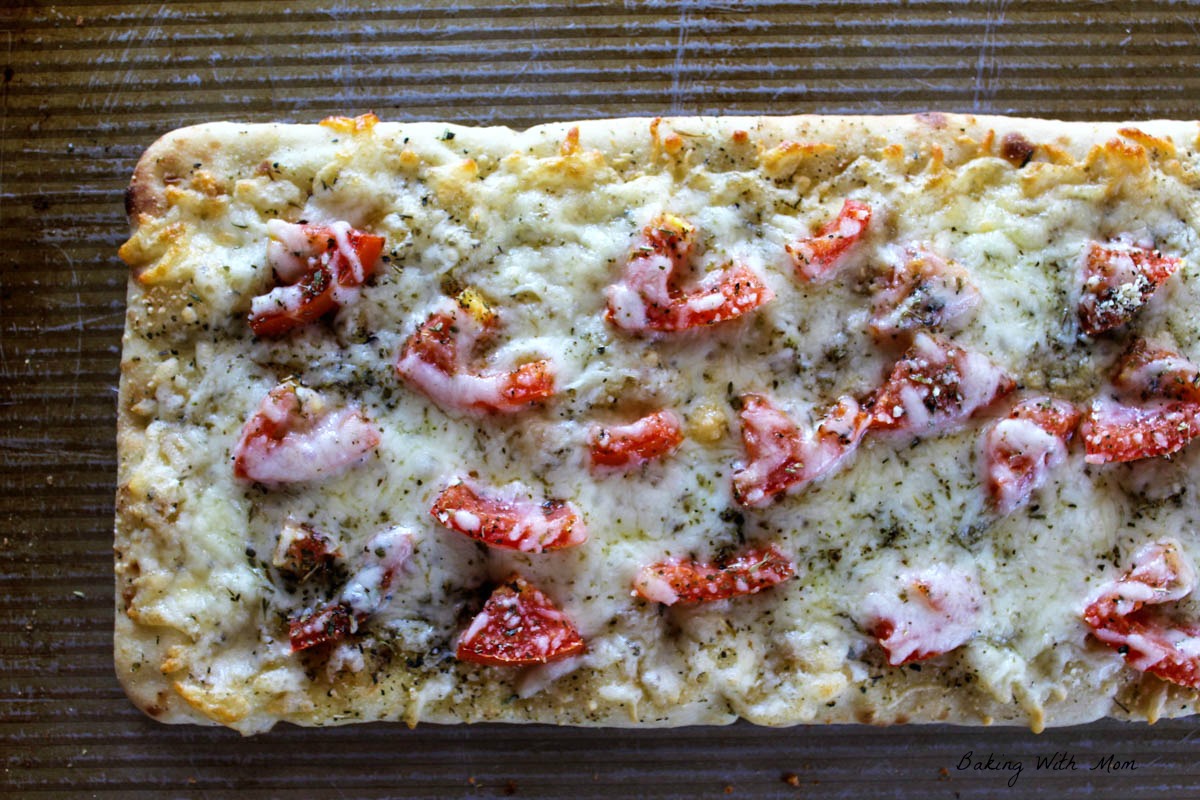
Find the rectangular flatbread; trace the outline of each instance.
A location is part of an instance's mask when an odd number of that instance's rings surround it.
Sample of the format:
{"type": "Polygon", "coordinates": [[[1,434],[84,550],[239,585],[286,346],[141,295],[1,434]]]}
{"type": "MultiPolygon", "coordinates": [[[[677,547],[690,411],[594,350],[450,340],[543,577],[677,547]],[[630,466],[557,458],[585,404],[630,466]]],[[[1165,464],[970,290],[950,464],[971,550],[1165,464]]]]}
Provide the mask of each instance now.
{"type": "Polygon", "coordinates": [[[1194,713],[1200,681],[1200,610],[1195,595],[1200,417],[1200,126],[1195,122],[1090,123],[931,114],[900,117],[746,117],[597,120],[512,130],[336,117],[315,125],[209,123],[168,133],[141,157],[126,198],[134,233],[120,253],[131,269],[119,391],[115,667],[133,702],[159,721],[225,724],[249,735],[282,721],[311,726],[378,720],[640,726],[862,722],[1065,725],[1106,717],[1151,720],[1194,713]]]}

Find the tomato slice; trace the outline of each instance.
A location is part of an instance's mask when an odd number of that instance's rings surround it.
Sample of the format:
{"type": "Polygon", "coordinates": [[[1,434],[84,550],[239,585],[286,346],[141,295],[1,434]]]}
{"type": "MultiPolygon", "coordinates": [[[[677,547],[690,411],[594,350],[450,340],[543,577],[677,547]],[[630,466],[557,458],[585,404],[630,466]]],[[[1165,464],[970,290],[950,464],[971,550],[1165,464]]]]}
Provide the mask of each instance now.
{"type": "Polygon", "coordinates": [[[469,362],[479,343],[493,333],[497,325],[496,314],[471,290],[466,290],[455,300],[445,299],[405,342],[396,365],[397,375],[445,409],[479,412],[512,413],[549,398],[555,393],[555,371],[549,359],[529,362],[508,370],[490,371],[473,371],[469,362]]]}
{"type": "Polygon", "coordinates": [[[1126,396],[1146,401],[1154,399],[1176,400],[1192,403],[1200,403],[1200,368],[1186,359],[1173,348],[1161,343],[1138,338],[1133,341],[1122,357],[1113,380],[1113,385],[1126,396]]]}
{"type": "Polygon", "coordinates": [[[691,256],[695,227],[675,215],[662,215],[644,229],[641,241],[627,263],[621,280],[606,289],[607,304],[605,318],[621,329],[633,332],[676,332],[735,319],[772,300],[775,294],[752,269],[742,264],[729,264],[706,276],[693,290],[685,291],[679,284],[679,275],[685,268],[691,256]]]}
{"type": "Polygon", "coordinates": [[[297,327],[305,325],[352,301],[357,295],[357,290],[372,272],[384,246],[384,237],[360,232],[342,221],[327,226],[303,224],[298,226],[273,220],[268,231],[275,236],[268,246],[268,261],[283,284],[264,295],[254,298],[248,321],[256,336],[267,338],[280,336],[297,327]]]}
{"type": "Polygon", "coordinates": [[[1119,361],[1112,381],[1118,397],[1100,396],[1092,401],[1081,427],[1088,463],[1124,462],[1167,455],[1180,450],[1200,433],[1200,370],[1170,347],[1162,343],[1135,339],[1119,361]]]}
{"type": "Polygon", "coordinates": [[[1068,402],[1047,397],[1025,399],[1017,404],[1006,418],[989,427],[983,436],[983,450],[986,475],[986,485],[990,500],[1000,514],[1007,515],[1026,503],[1034,491],[1044,485],[1051,471],[1066,460],[1067,446],[1080,418],[1078,410],[1068,402]]]}
{"type": "Polygon", "coordinates": [[[974,635],[981,604],[979,588],[970,573],[944,565],[938,565],[900,575],[895,586],[883,591],[870,592],[864,601],[868,629],[888,654],[889,663],[895,666],[925,660],[949,652],[970,640],[974,635]]]}
{"type": "Polygon", "coordinates": [[[328,534],[316,530],[311,526],[288,518],[282,528],[272,560],[273,565],[282,572],[294,578],[303,579],[327,567],[342,555],[337,542],[328,534]]]}
{"type": "Polygon", "coordinates": [[[1153,674],[1169,682],[1194,689],[1200,689],[1200,657],[1188,654],[1200,650],[1200,624],[1163,620],[1159,616],[1140,612],[1128,617],[1129,633],[1115,635],[1110,631],[1096,634],[1098,639],[1118,649],[1128,648],[1125,652],[1127,662],[1136,669],[1153,674]]]}
{"type": "Polygon", "coordinates": [[[1013,390],[1016,384],[987,358],[959,347],[941,337],[918,333],[909,351],[895,365],[886,383],[879,391],[873,403],[870,428],[883,432],[922,435],[933,435],[958,427],[975,413],[1013,390]]]}
{"type": "Polygon", "coordinates": [[[277,386],[271,390],[256,412],[245,424],[233,453],[233,472],[236,477],[269,485],[275,485],[333,478],[347,470],[380,444],[380,432],[357,406],[331,410],[321,394],[289,382],[277,386]]]}
{"type": "Polygon", "coordinates": [[[679,417],[671,410],[663,410],[647,415],[625,426],[598,426],[592,429],[588,439],[591,462],[594,466],[618,469],[632,469],[673,452],[682,442],[684,438],[679,417]]]}
{"type": "Polygon", "coordinates": [[[735,501],[744,506],[759,507],[766,505],[786,492],[796,491],[833,472],[854,452],[868,428],[870,417],[852,397],[842,397],[813,430],[803,430],[764,395],[748,394],[741,398],[742,439],[748,459],[736,467],[732,478],[735,501]]]}
{"type": "Polygon", "coordinates": [[[1126,324],[1142,308],[1156,290],[1183,265],[1179,258],[1165,256],[1159,251],[1149,246],[1118,240],[1105,245],[1090,241],[1084,250],[1082,271],[1083,281],[1082,294],[1079,305],[1079,315],[1083,331],[1091,336],[1126,324]]]}
{"type": "Polygon", "coordinates": [[[925,248],[912,247],[899,254],[894,254],[895,260],[886,276],[876,283],[869,329],[878,340],[892,340],[922,329],[952,332],[961,329],[972,317],[980,301],[980,295],[967,270],[954,262],[949,262],[925,248]]]}
{"type": "Polygon", "coordinates": [[[801,239],[787,246],[786,250],[791,256],[799,278],[806,281],[815,282],[830,278],[845,262],[852,248],[856,245],[871,222],[872,210],[868,204],[855,200],[847,199],[838,215],[822,226],[814,236],[801,239]]]}
{"type": "Polygon", "coordinates": [[[1195,587],[1196,577],[1194,568],[1183,556],[1181,545],[1175,540],[1167,539],[1145,545],[1134,557],[1132,567],[1118,580],[1101,590],[1083,611],[1083,618],[1095,638],[1122,653],[1127,663],[1135,669],[1157,675],[1165,680],[1194,689],[1200,689],[1200,623],[1175,620],[1157,607],[1177,601],[1187,596],[1195,587]]]}
{"type": "Polygon", "coordinates": [[[666,256],[676,263],[683,263],[690,258],[695,242],[696,227],[680,217],[670,214],[662,214],[643,229],[643,240],[636,249],[635,256],[661,254],[666,256]]]}
{"type": "Polygon", "coordinates": [[[349,604],[334,602],[319,606],[289,620],[289,639],[292,652],[298,652],[322,645],[340,641],[357,631],[359,622],[349,604]]]}
{"type": "Polygon", "coordinates": [[[1024,399],[1016,404],[1008,416],[1013,419],[1022,419],[1034,422],[1043,430],[1065,441],[1069,441],[1080,419],[1080,413],[1074,405],[1064,400],[1043,396],[1024,399]]]}
{"type": "Polygon", "coordinates": [[[1141,406],[1126,405],[1106,396],[1094,399],[1087,410],[1080,428],[1085,447],[1085,461],[1094,464],[1131,461],[1171,454],[1181,449],[1200,434],[1200,404],[1157,400],[1141,406]]]}
{"type": "Polygon", "coordinates": [[[539,553],[579,545],[588,539],[586,527],[580,515],[570,503],[558,500],[535,501],[518,495],[514,490],[507,497],[483,494],[457,478],[440,493],[430,511],[431,515],[444,526],[491,546],[531,553],[539,553]]]}
{"type": "Polygon", "coordinates": [[[555,373],[550,361],[543,359],[522,364],[505,374],[499,384],[500,402],[487,406],[488,409],[501,411],[525,408],[533,404],[551,398],[555,392],[555,373]]]}
{"type": "Polygon", "coordinates": [[[367,541],[358,555],[359,567],[342,588],[337,598],[305,610],[289,620],[289,638],[292,651],[296,652],[323,645],[337,642],[357,632],[364,623],[390,601],[392,585],[413,551],[413,537],[410,531],[397,527],[380,532],[367,541]]]}
{"type": "Polygon", "coordinates": [[[633,586],[634,594],[646,600],[663,604],[711,602],[756,593],[776,585],[795,575],[795,564],[773,543],[764,548],[749,548],[735,557],[715,564],[686,559],[673,558],[644,567],[635,578],[633,586]]]}
{"type": "Polygon", "coordinates": [[[648,311],[649,322],[648,329],[656,331],[677,331],[715,324],[737,318],[773,300],[774,294],[756,273],[744,264],[730,263],[704,279],[691,292],[681,293],[671,305],[662,309],[651,307],[648,311]]]}
{"type": "Polygon", "coordinates": [[[492,666],[533,666],[581,654],[586,650],[584,641],[566,615],[543,593],[517,574],[513,574],[503,583],[496,587],[479,614],[459,638],[456,655],[459,660],[492,666]]]}

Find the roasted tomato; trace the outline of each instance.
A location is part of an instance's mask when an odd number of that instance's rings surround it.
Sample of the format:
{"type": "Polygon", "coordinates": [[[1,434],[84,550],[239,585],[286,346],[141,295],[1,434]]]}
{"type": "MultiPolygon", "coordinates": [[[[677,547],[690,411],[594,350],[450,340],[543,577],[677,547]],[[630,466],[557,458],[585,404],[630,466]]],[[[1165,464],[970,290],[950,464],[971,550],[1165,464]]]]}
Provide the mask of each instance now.
{"type": "Polygon", "coordinates": [[[358,556],[358,568],[335,599],[305,610],[289,620],[289,637],[293,652],[339,641],[358,631],[359,627],[390,600],[392,587],[396,577],[413,552],[413,535],[403,528],[393,528],[378,533],[365,544],[358,556]]]}
{"type": "Polygon", "coordinates": [[[1174,619],[1158,607],[1184,598],[1194,589],[1196,578],[1194,568],[1185,558],[1177,541],[1168,539],[1146,545],[1134,556],[1133,565],[1119,580],[1101,590],[1085,609],[1082,617],[1097,639],[1122,653],[1127,663],[1136,670],[1153,674],[1173,683],[1200,690],[1200,623],[1174,619]]]}
{"type": "Polygon", "coordinates": [[[1144,401],[1161,399],[1200,403],[1200,369],[1165,342],[1152,342],[1139,338],[1134,340],[1122,357],[1112,383],[1124,396],[1144,401]]]}
{"type": "Polygon", "coordinates": [[[268,262],[281,284],[266,294],[254,298],[248,322],[256,336],[275,337],[316,320],[355,299],[361,286],[374,269],[386,239],[353,229],[346,222],[336,222],[330,225],[299,225],[272,220],[269,224],[268,262]]]}
{"type": "Polygon", "coordinates": [[[916,336],[912,347],[894,367],[887,382],[878,393],[873,403],[870,427],[877,431],[929,436],[955,428],[975,413],[1014,389],[1016,384],[986,357],[965,350],[940,337],[921,333],[916,336]]]}
{"type": "Polygon", "coordinates": [[[635,579],[633,586],[635,594],[649,601],[665,604],[708,602],[756,593],[787,580],[795,574],[794,563],[775,544],[762,548],[751,548],[730,559],[715,564],[675,558],[643,567],[635,579]]]}
{"type": "Polygon", "coordinates": [[[441,408],[480,412],[512,413],[553,396],[555,389],[555,372],[550,360],[539,360],[500,370],[474,370],[471,365],[472,355],[481,340],[491,335],[497,326],[497,316],[474,290],[465,290],[455,300],[445,299],[404,344],[396,368],[398,375],[430,398],[441,408]]]}
{"type": "Polygon", "coordinates": [[[889,663],[895,666],[928,659],[949,652],[965,643],[974,635],[976,622],[980,611],[980,590],[971,574],[943,565],[899,575],[895,587],[869,593],[864,602],[866,626],[888,654],[889,663]]]}
{"type": "Polygon", "coordinates": [[[580,654],[585,651],[585,643],[566,615],[543,593],[514,573],[508,580],[496,587],[481,611],[458,640],[456,655],[459,660],[494,666],[533,666],[580,654]]]}
{"type": "Polygon", "coordinates": [[[1092,401],[1084,417],[1080,430],[1085,446],[1085,461],[1094,464],[1125,462],[1171,454],[1181,449],[1200,434],[1200,404],[1157,400],[1138,406],[1129,406],[1109,397],[1101,397],[1092,401]]]}
{"type": "Polygon", "coordinates": [[[508,496],[484,495],[457,478],[440,493],[429,513],[443,526],[467,535],[490,546],[535,553],[575,546],[587,540],[587,531],[582,518],[571,504],[558,500],[534,501],[510,489],[508,496]]]}
{"type": "Polygon", "coordinates": [[[1025,399],[1017,404],[1007,417],[989,426],[982,439],[987,491],[994,506],[1000,514],[1007,515],[1026,503],[1033,492],[1044,485],[1051,471],[1066,459],[1067,447],[1080,418],[1078,410],[1068,402],[1047,397],[1025,399]]]}
{"type": "Polygon", "coordinates": [[[595,426],[589,434],[590,459],[593,466],[616,469],[631,469],[671,453],[681,444],[684,438],[679,417],[671,410],[662,410],[643,417],[632,423],[621,426],[595,426]]]}
{"type": "Polygon", "coordinates": [[[272,561],[274,566],[292,578],[303,579],[328,567],[342,555],[336,541],[330,535],[316,530],[311,526],[289,518],[285,522],[279,537],[272,561]]]}
{"type": "Polygon", "coordinates": [[[289,639],[292,652],[297,652],[321,645],[340,641],[357,631],[359,622],[351,608],[346,604],[338,602],[324,604],[308,610],[300,615],[289,620],[289,639]]]}
{"type": "Polygon", "coordinates": [[[1105,245],[1092,241],[1086,246],[1082,260],[1082,293],[1079,306],[1079,315],[1083,331],[1092,336],[1128,323],[1161,285],[1183,265],[1180,259],[1166,256],[1146,244],[1119,240],[1105,245]]]}
{"type": "Polygon", "coordinates": [[[1181,449],[1200,433],[1200,389],[1197,384],[1198,368],[1166,344],[1138,339],[1127,349],[1117,366],[1113,379],[1114,396],[1103,395],[1093,400],[1086,414],[1081,430],[1088,463],[1124,462],[1171,454],[1181,449]]]}
{"type": "Polygon", "coordinates": [[[855,200],[846,200],[838,215],[823,226],[814,236],[801,239],[787,246],[786,250],[792,258],[798,275],[802,280],[816,282],[830,278],[842,266],[854,245],[860,240],[870,222],[872,211],[869,205],[855,200]]]}
{"type": "Polygon", "coordinates": [[[326,479],[342,473],[379,445],[380,432],[356,406],[332,410],[318,393],[292,383],[283,383],[271,390],[256,413],[245,424],[233,452],[235,476],[269,485],[326,479]]]}
{"type": "Polygon", "coordinates": [[[900,253],[893,253],[894,260],[889,271],[876,283],[872,303],[872,316],[869,327],[873,335],[879,340],[890,340],[909,335],[919,330],[954,332],[961,329],[972,317],[980,301],[980,295],[966,270],[956,263],[947,261],[925,248],[909,248],[900,253]]]}
{"type": "Polygon", "coordinates": [[[691,224],[674,215],[663,215],[646,227],[640,243],[627,263],[621,280],[606,289],[606,319],[623,330],[634,332],[675,332],[734,319],[770,301],[775,295],[748,266],[731,264],[705,278],[692,290],[684,291],[678,282],[691,257],[695,230],[691,224]]]}
{"type": "Polygon", "coordinates": [[[749,394],[741,398],[742,439],[748,459],[735,469],[732,480],[735,499],[742,505],[754,507],[766,505],[785,492],[799,490],[835,470],[854,452],[869,426],[869,416],[852,397],[842,397],[813,430],[802,429],[763,395],[749,394]]]}

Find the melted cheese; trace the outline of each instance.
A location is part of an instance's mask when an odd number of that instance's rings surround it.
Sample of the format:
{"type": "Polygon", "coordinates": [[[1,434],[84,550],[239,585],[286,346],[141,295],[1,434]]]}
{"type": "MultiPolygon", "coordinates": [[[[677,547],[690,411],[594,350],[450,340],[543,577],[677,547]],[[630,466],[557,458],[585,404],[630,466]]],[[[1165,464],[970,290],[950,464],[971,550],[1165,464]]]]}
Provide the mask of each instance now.
{"type": "Polygon", "coordinates": [[[970,574],[939,564],[923,570],[901,574],[894,587],[870,592],[864,599],[863,608],[867,621],[885,621],[890,630],[881,639],[892,665],[900,665],[910,660],[948,653],[968,641],[974,633],[981,602],[976,582],[970,574]]]}

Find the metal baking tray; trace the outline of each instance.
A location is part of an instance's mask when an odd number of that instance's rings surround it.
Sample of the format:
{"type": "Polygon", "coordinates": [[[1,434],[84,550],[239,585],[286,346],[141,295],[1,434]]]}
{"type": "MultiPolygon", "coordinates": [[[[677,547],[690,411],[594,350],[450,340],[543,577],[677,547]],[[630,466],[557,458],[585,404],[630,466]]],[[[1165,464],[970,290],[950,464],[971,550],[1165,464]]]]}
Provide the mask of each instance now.
{"type": "Polygon", "coordinates": [[[0,8],[0,597],[0,791],[16,796],[277,797],[296,789],[308,797],[745,797],[1073,797],[1200,796],[1199,721],[1179,720],[1148,726],[1106,722],[1037,734],[1010,728],[731,727],[633,731],[485,725],[465,727],[373,725],[317,730],[286,727],[247,741],[226,730],[163,726],[142,717],[126,700],[113,675],[111,539],[115,477],[115,403],[126,272],[114,253],[127,234],[121,195],[137,157],[158,135],[181,125],[215,119],[303,122],[373,110],[382,118],[523,126],[557,119],[692,113],[894,113],[939,110],[1085,119],[1200,118],[1200,6],[1163,2],[985,2],[914,0],[901,6],[860,0],[620,2],[350,2],[343,0],[137,4],[80,1],[0,8]]]}

